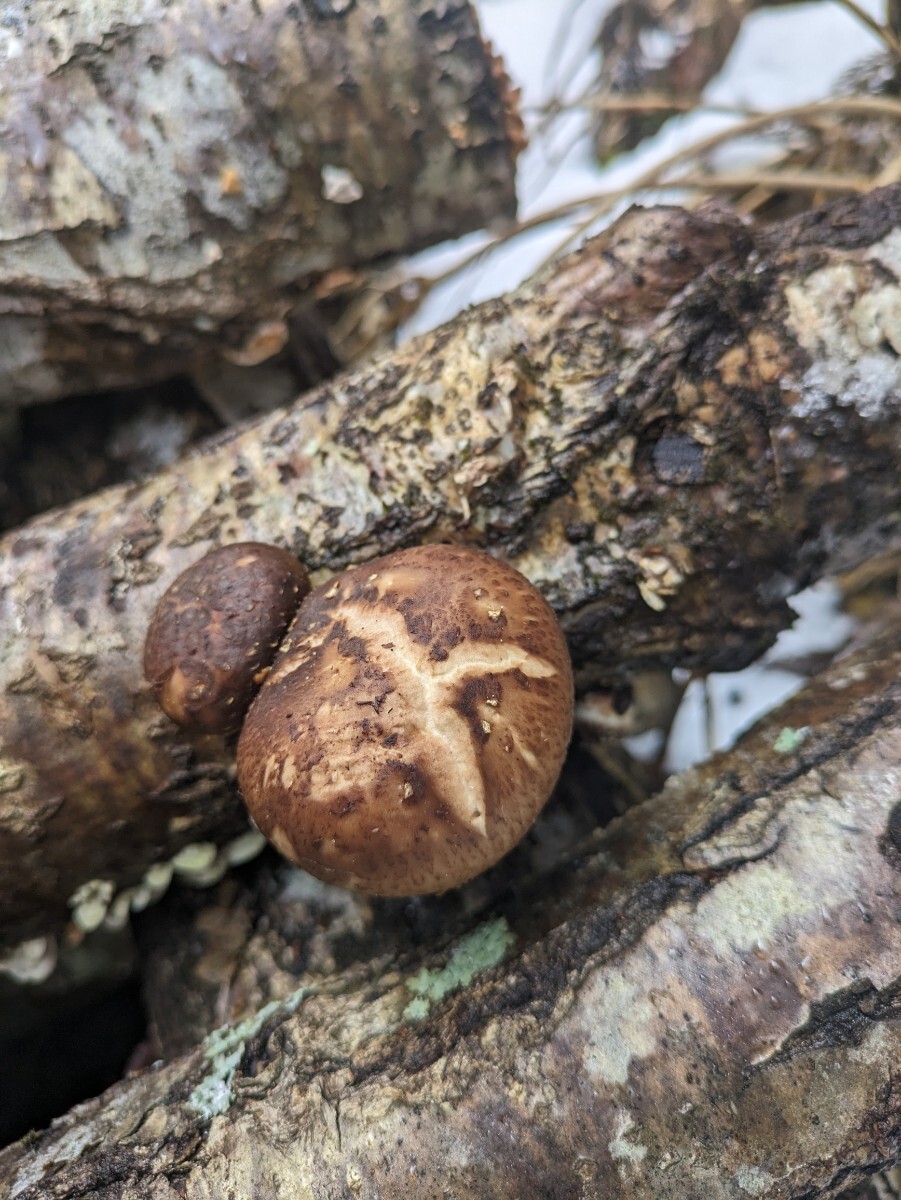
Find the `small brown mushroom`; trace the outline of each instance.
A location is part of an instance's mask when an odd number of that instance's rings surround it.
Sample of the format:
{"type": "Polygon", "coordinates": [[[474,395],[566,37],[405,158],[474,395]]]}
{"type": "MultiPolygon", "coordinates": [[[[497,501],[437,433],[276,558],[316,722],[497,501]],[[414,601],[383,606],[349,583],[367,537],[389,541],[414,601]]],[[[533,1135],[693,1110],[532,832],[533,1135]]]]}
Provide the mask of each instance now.
{"type": "Polygon", "coordinates": [[[235,543],[213,550],[180,575],[163,595],[152,618],[145,644],[144,671],[162,708],[171,719],[185,729],[206,733],[225,733],[237,730],[273,659],[285,631],[310,585],[304,566],[288,551],[259,542],[235,543]]]}
{"type": "Polygon", "coordinates": [[[302,605],[266,681],[248,713],[238,744],[238,781],[255,823],[284,855],[322,879],[383,896],[443,892],[478,875],[511,849],[534,821],[557,780],[571,733],[573,700],[571,664],[562,632],[549,605],[521,573],[485,553],[457,546],[429,545],[390,554],[348,571],[314,590],[302,605]]]}

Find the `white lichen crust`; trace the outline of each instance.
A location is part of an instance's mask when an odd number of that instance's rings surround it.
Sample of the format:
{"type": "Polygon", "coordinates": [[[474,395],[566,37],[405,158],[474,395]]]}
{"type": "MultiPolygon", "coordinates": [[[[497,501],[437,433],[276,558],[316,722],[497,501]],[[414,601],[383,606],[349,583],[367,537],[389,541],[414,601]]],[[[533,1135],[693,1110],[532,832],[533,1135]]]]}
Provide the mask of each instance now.
{"type": "Polygon", "coordinates": [[[238,747],[238,780],[256,824],[284,855],[327,881],[378,894],[408,895],[444,891],[487,869],[513,846],[533,822],[556,782],[571,732],[573,686],[568,650],[554,614],[536,589],[519,573],[485,553],[458,546],[428,545],[392,554],[350,571],[313,592],[301,608],[268,679],[248,715],[238,747]]]}

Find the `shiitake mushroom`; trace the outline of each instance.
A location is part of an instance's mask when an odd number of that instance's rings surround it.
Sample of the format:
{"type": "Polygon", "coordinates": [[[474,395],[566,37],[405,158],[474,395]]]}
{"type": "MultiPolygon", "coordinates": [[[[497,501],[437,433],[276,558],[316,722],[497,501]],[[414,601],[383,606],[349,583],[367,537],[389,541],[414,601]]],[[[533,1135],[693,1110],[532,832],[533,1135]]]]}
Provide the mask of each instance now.
{"type": "Polygon", "coordinates": [[[484,552],[451,545],[427,545],[394,553],[347,571],[313,591],[301,607],[265,683],[247,715],[238,744],[238,782],[255,823],[284,855],[324,880],[380,895],[405,895],[445,891],[483,872],[514,846],[538,816],[559,774],[572,729],[573,685],[569,654],[556,617],[539,592],[516,570],[484,552]]]}
{"type": "Polygon", "coordinates": [[[287,628],[310,585],[305,567],[290,552],[265,543],[241,542],[214,549],[181,574],[161,598],[149,626],[144,649],[144,673],[165,713],[182,728],[199,733],[229,733],[240,728],[251,700],[262,683],[287,628]]]}
{"type": "Polygon", "coordinates": [[[477,876],[509,851],[533,823],[556,783],[572,731],[573,681],[568,649],[554,613],[535,587],[513,568],[485,552],[452,545],[426,545],[393,553],[345,571],[317,588],[297,607],[308,585],[304,568],[285,551],[249,542],[214,550],[177,580],[163,597],[147,637],[145,671],[166,712],[181,726],[204,733],[241,729],[237,750],[238,782],[254,822],[283,855],[323,880],[383,896],[442,892],[477,876]]]}

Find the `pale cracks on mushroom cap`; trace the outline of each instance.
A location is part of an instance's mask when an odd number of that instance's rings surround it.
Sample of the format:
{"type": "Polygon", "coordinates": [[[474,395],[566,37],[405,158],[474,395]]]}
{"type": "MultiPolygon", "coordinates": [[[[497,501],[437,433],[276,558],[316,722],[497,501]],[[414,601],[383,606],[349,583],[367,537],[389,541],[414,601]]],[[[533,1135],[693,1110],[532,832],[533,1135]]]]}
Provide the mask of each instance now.
{"type": "Polygon", "coordinates": [[[553,613],[536,589],[514,569],[485,553],[458,546],[431,545],[400,551],[351,570],[315,590],[304,603],[247,718],[238,746],[239,781],[254,820],[283,854],[325,879],[382,895],[444,891],[480,873],[510,849],[533,822],[556,782],[572,729],[572,676],[567,648],[553,613]]]}

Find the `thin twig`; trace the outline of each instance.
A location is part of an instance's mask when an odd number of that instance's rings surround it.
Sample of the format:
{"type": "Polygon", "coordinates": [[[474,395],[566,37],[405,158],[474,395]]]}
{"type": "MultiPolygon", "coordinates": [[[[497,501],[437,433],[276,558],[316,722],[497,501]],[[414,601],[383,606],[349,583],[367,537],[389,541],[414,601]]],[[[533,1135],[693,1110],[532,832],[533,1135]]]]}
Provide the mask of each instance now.
{"type": "Polygon", "coordinates": [[[715,191],[736,191],[759,186],[766,187],[776,191],[821,191],[830,195],[850,193],[863,193],[874,188],[874,179],[866,176],[819,172],[771,170],[752,170],[744,172],[737,172],[680,176],[659,186],[715,191]]]}
{"type": "Polygon", "coordinates": [[[561,204],[510,226],[486,244],[437,276],[419,282],[428,291],[521,234],[575,216],[588,207],[592,211],[553,253],[554,257],[617,204],[641,191],[686,189],[733,190],[761,185],[788,191],[827,191],[831,193],[865,191],[875,186],[875,181],[867,177],[798,172],[782,174],[762,171],[742,174],[669,177],[668,173],[688,160],[698,158],[725,143],[785,120],[802,120],[830,113],[857,114],[901,118],[901,101],[885,97],[846,97],[814,102],[750,115],[742,121],[679,150],[622,187],[581,197],[561,204]]]}
{"type": "Polygon", "coordinates": [[[708,758],[713,754],[717,744],[716,731],[716,707],[714,703],[709,676],[705,676],[702,683],[703,689],[703,706],[706,749],[708,758]]]}
{"type": "Polygon", "coordinates": [[[885,45],[896,62],[901,62],[901,43],[891,30],[880,22],[858,4],[856,0],[835,0],[862,23],[868,27],[885,45]]]}
{"type": "Polygon", "coordinates": [[[571,25],[585,0],[571,0],[567,11],[562,13],[556,27],[546,55],[543,71],[545,84],[551,83],[556,97],[559,91],[559,81],[561,68],[564,64],[566,45],[569,35],[571,25]]]}
{"type": "Polygon", "coordinates": [[[592,110],[609,113],[619,113],[692,112],[696,111],[713,112],[744,116],[748,114],[748,110],[739,107],[706,103],[701,96],[670,96],[661,93],[648,92],[642,93],[613,95],[609,94],[597,94],[588,98],[586,103],[592,110]]]}
{"type": "Polygon", "coordinates": [[[895,155],[879,173],[874,182],[876,187],[886,186],[901,180],[901,153],[895,155]]]}

